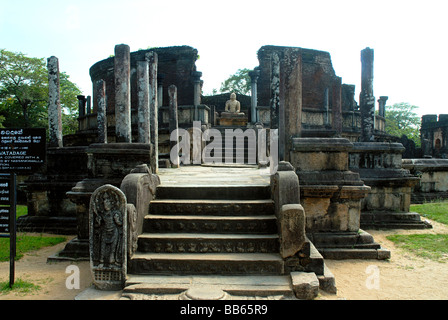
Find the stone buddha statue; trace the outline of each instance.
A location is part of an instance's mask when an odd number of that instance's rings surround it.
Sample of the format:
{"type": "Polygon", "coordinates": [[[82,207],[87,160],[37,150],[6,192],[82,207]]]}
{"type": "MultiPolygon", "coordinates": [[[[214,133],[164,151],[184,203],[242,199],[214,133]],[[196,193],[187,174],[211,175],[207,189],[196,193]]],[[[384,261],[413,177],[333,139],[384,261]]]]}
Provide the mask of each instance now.
{"type": "Polygon", "coordinates": [[[231,92],[230,99],[226,101],[225,107],[225,111],[221,112],[221,117],[219,121],[220,125],[241,126],[247,126],[247,119],[245,115],[241,110],[241,106],[240,102],[236,98],[236,94],[231,92]]]}
{"type": "Polygon", "coordinates": [[[230,100],[227,100],[225,106],[225,112],[231,113],[234,114],[239,114],[241,109],[240,101],[236,100],[236,95],[235,93],[231,93],[230,98],[230,100]]]}

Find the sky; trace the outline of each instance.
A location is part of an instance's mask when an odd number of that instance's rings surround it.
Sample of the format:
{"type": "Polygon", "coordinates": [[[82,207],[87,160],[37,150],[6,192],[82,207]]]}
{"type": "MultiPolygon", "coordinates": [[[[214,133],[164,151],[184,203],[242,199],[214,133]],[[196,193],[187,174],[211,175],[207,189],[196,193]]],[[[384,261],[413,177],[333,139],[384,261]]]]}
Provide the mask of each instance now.
{"type": "Polygon", "coordinates": [[[359,101],[361,74],[360,51],[367,47],[374,48],[374,94],[377,99],[381,96],[388,96],[387,106],[403,101],[419,107],[416,111],[417,115],[448,113],[447,91],[448,85],[448,20],[446,16],[446,0],[386,0],[367,1],[363,0],[276,0],[268,1],[228,0],[224,1],[206,0],[168,0],[164,1],[142,0],[63,0],[0,0],[0,48],[38,58],[58,57],[60,69],[70,75],[70,80],[78,85],[84,95],[93,95],[89,71],[91,65],[112,55],[116,44],[128,44],[132,51],[154,47],[187,45],[197,49],[200,59],[196,62],[197,70],[202,72],[203,94],[210,94],[214,88],[219,89],[221,83],[239,69],[258,67],[257,50],[265,45],[276,45],[307,48],[330,52],[336,76],[342,77],[343,83],[356,85],[355,100],[359,101]]]}

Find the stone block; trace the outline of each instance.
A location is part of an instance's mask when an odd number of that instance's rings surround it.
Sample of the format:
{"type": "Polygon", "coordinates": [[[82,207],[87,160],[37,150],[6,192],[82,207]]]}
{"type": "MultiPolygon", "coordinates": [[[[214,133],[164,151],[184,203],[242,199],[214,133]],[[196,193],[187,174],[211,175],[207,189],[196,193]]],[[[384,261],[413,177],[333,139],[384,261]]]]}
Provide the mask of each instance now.
{"type": "Polygon", "coordinates": [[[280,220],[280,253],[283,259],[294,255],[301,250],[304,244],[306,239],[305,230],[305,213],[303,207],[299,204],[287,204],[282,206],[280,212],[279,216],[280,220]]]}
{"type": "Polygon", "coordinates": [[[291,272],[291,276],[293,289],[295,296],[299,299],[308,300],[312,300],[317,297],[319,289],[319,281],[315,273],[297,272],[291,272]]]}

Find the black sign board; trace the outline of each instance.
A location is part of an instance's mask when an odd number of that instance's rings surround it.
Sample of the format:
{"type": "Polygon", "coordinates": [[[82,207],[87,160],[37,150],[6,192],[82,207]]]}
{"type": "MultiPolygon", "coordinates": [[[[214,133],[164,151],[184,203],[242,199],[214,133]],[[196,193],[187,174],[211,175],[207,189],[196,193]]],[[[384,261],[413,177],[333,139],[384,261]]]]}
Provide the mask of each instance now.
{"type": "Polygon", "coordinates": [[[6,237],[10,238],[10,287],[12,287],[14,283],[15,266],[16,244],[16,176],[15,172],[10,174],[0,174],[0,237],[6,237]]]}
{"type": "Polygon", "coordinates": [[[46,156],[46,132],[45,128],[2,128],[0,131],[0,172],[3,173],[29,174],[35,171],[44,164],[46,156]]]}

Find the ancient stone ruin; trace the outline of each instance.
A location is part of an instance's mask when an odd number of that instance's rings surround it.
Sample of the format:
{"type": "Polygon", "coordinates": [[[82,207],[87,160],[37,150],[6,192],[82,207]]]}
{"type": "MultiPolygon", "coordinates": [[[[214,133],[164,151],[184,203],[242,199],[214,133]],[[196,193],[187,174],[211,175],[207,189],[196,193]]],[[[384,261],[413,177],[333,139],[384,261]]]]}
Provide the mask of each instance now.
{"type": "MultiPolygon", "coordinates": [[[[24,184],[30,214],[19,221],[22,230],[44,230],[78,235],[54,259],[90,259],[94,284],[99,290],[119,289],[127,299],[145,299],[150,294],[174,293],[185,300],[204,295],[181,277],[194,276],[196,286],[210,288],[210,298],[237,296],[290,296],[302,299],[314,299],[319,289],[336,292],[335,280],[325,264],[325,259],[389,259],[391,252],[377,244],[366,228],[420,228],[429,226],[417,215],[409,212],[412,190],[420,181],[411,167],[402,165],[403,146],[384,132],[386,95],[378,98],[379,112],[375,114],[375,97],[373,91],[374,49],[367,48],[361,51],[362,83],[359,106],[355,100],[355,85],[345,84],[332,67],[330,53],[295,47],[263,46],[258,51],[259,64],[251,73],[251,96],[227,94],[207,97],[201,95],[202,73],[196,70],[197,49],[186,46],[148,49],[131,52],[128,45],[116,45],[114,56],[96,63],[90,68],[93,97],[79,96],[79,127],[76,134],[61,137],[61,128],[56,125],[61,110],[50,101],[49,115],[51,136],[46,165],[41,171],[29,177],[24,184]],[[212,283],[203,275],[218,276],[212,283]]],[[[56,73],[53,60],[49,61],[49,73],[52,78],[56,73]]]]}

